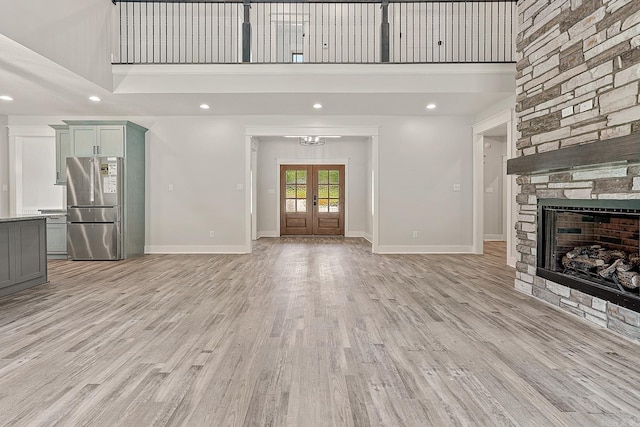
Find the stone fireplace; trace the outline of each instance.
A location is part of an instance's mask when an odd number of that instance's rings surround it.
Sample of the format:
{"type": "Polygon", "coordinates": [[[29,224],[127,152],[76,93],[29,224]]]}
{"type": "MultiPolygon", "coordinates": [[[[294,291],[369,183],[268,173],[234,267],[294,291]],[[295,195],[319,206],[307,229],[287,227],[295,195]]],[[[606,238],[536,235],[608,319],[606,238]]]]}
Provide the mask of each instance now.
{"type": "Polygon", "coordinates": [[[540,277],[635,311],[640,311],[640,216],[640,201],[636,200],[594,200],[538,199],[537,262],[536,276],[540,277]]]}
{"type": "Polygon", "coordinates": [[[640,198],[640,1],[626,0],[519,0],[518,5],[519,31],[517,42],[517,157],[508,161],[508,173],[516,175],[518,214],[516,225],[517,258],[515,288],[520,291],[640,342],[640,298],[633,284],[635,257],[638,253],[638,217],[640,198]]]}

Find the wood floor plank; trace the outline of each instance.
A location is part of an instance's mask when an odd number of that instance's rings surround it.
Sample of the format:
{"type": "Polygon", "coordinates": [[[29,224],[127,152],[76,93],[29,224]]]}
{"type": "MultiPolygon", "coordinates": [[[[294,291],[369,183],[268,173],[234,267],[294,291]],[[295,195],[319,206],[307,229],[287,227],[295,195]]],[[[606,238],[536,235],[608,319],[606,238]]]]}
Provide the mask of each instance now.
{"type": "Polygon", "coordinates": [[[141,426],[577,426],[640,425],[640,346],[513,290],[514,271],[504,265],[505,249],[503,242],[486,243],[486,255],[371,255],[369,243],[361,239],[303,238],[259,239],[251,255],[149,255],[119,262],[74,262],[56,259],[49,262],[50,283],[0,299],[0,425],[141,426]]]}

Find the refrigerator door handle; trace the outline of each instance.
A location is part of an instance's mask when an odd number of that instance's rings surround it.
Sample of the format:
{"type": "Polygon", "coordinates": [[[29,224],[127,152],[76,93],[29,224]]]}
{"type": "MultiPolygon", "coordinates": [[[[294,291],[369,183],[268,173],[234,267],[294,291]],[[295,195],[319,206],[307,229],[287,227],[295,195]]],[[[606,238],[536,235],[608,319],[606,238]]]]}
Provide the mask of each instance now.
{"type": "Polygon", "coordinates": [[[90,187],[89,192],[90,190],[90,202],[95,202],[95,175],[94,164],[93,160],[90,160],[90,176],[89,180],[90,187]]]}

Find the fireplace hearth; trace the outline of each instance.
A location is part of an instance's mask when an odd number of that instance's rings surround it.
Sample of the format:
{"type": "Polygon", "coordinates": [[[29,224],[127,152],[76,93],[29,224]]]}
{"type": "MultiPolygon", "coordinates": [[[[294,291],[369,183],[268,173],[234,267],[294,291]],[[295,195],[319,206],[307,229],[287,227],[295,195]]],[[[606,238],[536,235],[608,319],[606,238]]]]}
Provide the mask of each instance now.
{"type": "Polygon", "coordinates": [[[538,276],[627,308],[640,312],[640,200],[592,200],[538,199],[538,227],[537,268],[536,272],[538,276]]]}

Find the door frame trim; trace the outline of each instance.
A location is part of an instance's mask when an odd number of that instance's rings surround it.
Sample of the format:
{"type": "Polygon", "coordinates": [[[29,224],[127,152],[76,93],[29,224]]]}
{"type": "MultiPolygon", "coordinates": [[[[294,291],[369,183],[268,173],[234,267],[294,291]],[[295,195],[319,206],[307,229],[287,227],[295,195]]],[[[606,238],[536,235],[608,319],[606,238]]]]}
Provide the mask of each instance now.
{"type": "Polygon", "coordinates": [[[277,224],[276,229],[277,235],[280,236],[281,230],[281,206],[280,201],[281,193],[280,170],[282,165],[338,165],[344,166],[345,170],[344,196],[345,200],[344,209],[344,237],[350,237],[349,222],[349,192],[348,188],[349,178],[349,158],[323,159],[298,159],[276,158],[276,168],[278,185],[276,189],[276,200],[278,200],[276,211],[277,224]]]}
{"type": "MultiPolygon", "coordinates": [[[[506,155],[507,159],[513,158],[515,151],[514,143],[515,139],[514,132],[515,114],[513,109],[507,109],[477,123],[472,126],[473,160],[473,237],[472,254],[483,254],[484,229],[484,133],[498,126],[507,125],[506,155]]],[[[514,221],[516,208],[514,194],[516,186],[514,175],[505,177],[506,184],[504,198],[504,203],[506,212],[505,219],[507,230],[507,250],[506,263],[515,268],[515,234],[514,221]]]]}
{"type": "MultiPolygon", "coordinates": [[[[8,156],[9,160],[8,165],[9,190],[8,211],[9,215],[21,214],[23,209],[22,191],[23,189],[22,164],[23,158],[23,138],[46,138],[53,139],[55,144],[55,130],[48,126],[23,126],[7,125],[8,147],[8,156]]],[[[0,211],[2,211],[1,205],[0,211]]]]}
{"type": "MultiPolygon", "coordinates": [[[[378,253],[379,241],[379,214],[380,210],[379,195],[379,126],[342,126],[338,127],[320,126],[246,126],[245,131],[245,188],[251,188],[251,157],[252,137],[269,136],[296,135],[316,134],[321,135],[352,136],[369,137],[371,145],[371,166],[373,174],[372,191],[372,235],[370,240],[372,244],[372,253],[378,253]]],[[[251,239],[252,231],[251,191],[245,191],[245,253],[252,253],[252,243],[251,239]]],[[[345,237],[347,232],[347,212],[345,212],[345,237]]],[[[348,172],[345,166],[345,179],[348,172]]]]}

